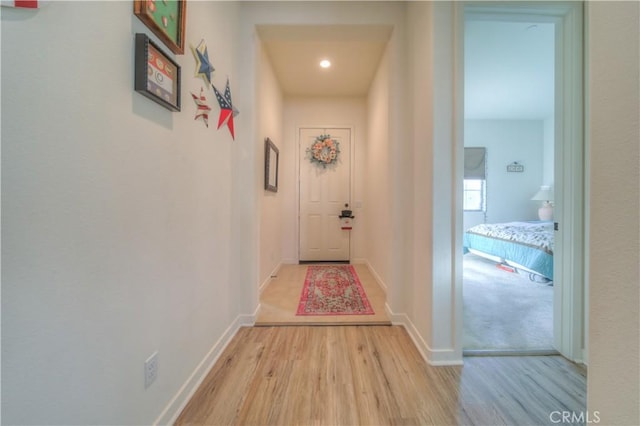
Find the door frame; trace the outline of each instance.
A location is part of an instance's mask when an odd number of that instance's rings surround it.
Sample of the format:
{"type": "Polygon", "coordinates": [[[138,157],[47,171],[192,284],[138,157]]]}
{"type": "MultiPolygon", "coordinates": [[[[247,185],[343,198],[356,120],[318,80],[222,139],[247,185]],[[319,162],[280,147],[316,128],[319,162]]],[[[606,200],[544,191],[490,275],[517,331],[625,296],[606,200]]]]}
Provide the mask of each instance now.
{"type": "MultiPolygon", "coordinates": [[[[554,276],[558,276],[560,285],[554,286],[554,346],[564,356],[574,361],[585,361],[586,299],[586,246],[587,248],[585,187],[586,177],[584,126],[585,101],[584,96],[583,26],[584,18],[583,4],[579,2],[543,3],[497,3],[474,2],[458,4],[457,55],[456,78],[458,87],[464,88],[464,25],[467,16],[513,21],[552,22],[556,24],[556,99],[554,115],[555,137],[554,146],[554,187],[556,200],[563,200],[554,207],[555,221],[561,225],[555,235],[554,276]]],[[[464,141],[464,90],[458,90],[456,101],[456,113],[457,119],[456,158],[461,158],[464,141]]],[[[462,288],[462,254],[455,253],[455,276],[462,288]]],[[[456,213],[456,238],[462,240],[462,215],[456,213]]],[[[458,160],[455,186],[456,190],[462,187],[462,171],[458,160]]],[[[462,336],[462,321],[456,321],[458,327],[457,336],[462,336]]],[[[462,303],[458,303],[457,318],[462,318],[462,303]]],[[[463,209],[460,203],[458,210],[463,209]]]]}
{"type": "MultiPolygon", "coordinates": [[[[295,174],[296,178],[295,189],[295,205],[297,210],[295,228],[295,236],[297,244],[296,256],[298,264],[300,261],[300,160],[301,142],[300,133],[301,129],[316,129],[320,132],[326,129],[347,129],[351,132],[349,137],[350,141],[350,160],[349,165],[350,169],[349,178],[349,199],[351,209],[354,210],[353,202],[354,198],[355,160],[355,147],[354,126],[350,125],[296,125],[295,146],[295,174]]],[[[349,252],[349,262],[353,257],[353,239],[351,234],[353,230],[350,231],[349,252]]]]}

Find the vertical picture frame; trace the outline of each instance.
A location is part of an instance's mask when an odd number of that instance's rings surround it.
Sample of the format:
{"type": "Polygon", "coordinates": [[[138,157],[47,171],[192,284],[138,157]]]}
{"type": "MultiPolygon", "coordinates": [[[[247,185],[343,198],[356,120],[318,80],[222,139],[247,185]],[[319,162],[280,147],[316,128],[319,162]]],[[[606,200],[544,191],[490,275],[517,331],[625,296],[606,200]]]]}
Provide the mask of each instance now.
{"type": "Polygon", "coordinates": [[[181,67],[161,50],[157,44],[150,40],[147,34],[137,33],[135,37],[135,66],[134,87],[135,91],[152,100],[170,110],[175,111],[180,111],[181,107],[181,67]]]}
{"type": "Polygon", "coordinates": [[[278,192],[278,172],[279,154],[279,150],[270,138],[266,137],[265,140],[265,190],[273,192],[278,192]]]}
{"type": "Polygon", "coordinates": [[[134,0],[134,15],[138,17],[174,54],[180,55],[184,53],[186,18],[186,0],[134,0]]]}

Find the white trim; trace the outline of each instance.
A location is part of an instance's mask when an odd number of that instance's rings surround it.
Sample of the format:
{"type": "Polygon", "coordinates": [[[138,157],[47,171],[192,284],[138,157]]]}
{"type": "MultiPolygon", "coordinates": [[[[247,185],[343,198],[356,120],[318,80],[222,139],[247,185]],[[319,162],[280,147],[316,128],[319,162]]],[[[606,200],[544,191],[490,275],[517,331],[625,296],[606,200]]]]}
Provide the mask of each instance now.
{"type": "MultiPolygon", "coordinates": [[[[424,360],[429,364],[435,366],[462,365],[461,351],[456,351],[454,348],[442,350],[435,350],[431,348],[423,338],[407,314],[402,313],[400,314],[393,312],[388,303],[385,303],[385,311],[390,319],[392,325],[402,326],[406,329],[414,344],[424,360]]],[[[364,260],[366,265],[372,275],[387,295],[387,287],[368,260],[364,260]]]]}
{"type": "Polygon", "coordinates": [[[406,314],[394,314],[387,302],[386,304],[385,302],[385,311],[388,316],[390,319],[392,325],[399,325],[403,326],[405,322],[405,320],[406,314]]]}
{"type": "Polygon", "coordinates": [[[255,322],[256,314],[252,315],[239,315],[225,331],[219,339],[214,344],[186,381],[152,424],[157,425],[170,425],[174,424],[178,417],[204,380],[217,361],[224,350],[228,345],[241,327],[252,326],[255,322]]]}
{"type": "MultiPolygon", "coordinates": [[[[424,360],[429,364],[435,366],[458,365],[462,365],[462,359],[460,356],[460,352],[453,349],[439,350],[433,350],[423,338],[407,314],[401,313],[394,313],[387,302],[385,305],[385,311],[390,319],[392,325],[401,326],[406,329],[414,344],[424,360]]],[[[387,294],[387,286],[377,273],[367,259],[365,263],[370,272],[384,292],[387,294]]]]}
{"type": "Polygon", "coordinates": [[[258,304],[255,309],[253,314],[240,314],[236,319],[239,325],[239,327],[253,327],[255,324],[257,317],[258,313],[260,310],[261,304],[258,304]]]}
{"type": "Polygon", "coordinates": [[[557,85],[563,90],[557,94],[556,115],[556,168],[555,173],[556,177],[555,194],[564,202],[556,206],[557,221],[561,225],[557,234],[560,238],[560,278],[562,285],[555,289],[554,299],[561,305],[553,311],[559,314],[554,329],[560,324],[559,335],[555,335],[557,348],[561,354],[574,361],[578,361],[582,358],[584,322],[584,269],[586,264],[584,254],[586,243],[585,238],[584,215],[585,210],[584,197],[584,151],[583,56],[583,11],[581,3],[575,3],[566,9],[559,24],[557,67],[557,80],[562,83],[557,85]]]}
{"type": "Polygon", "coordinates": [[[403,326],[409,335],[418,351],[422,357],[429,365],[436,366],[442,366],[463,365],[463,360],[454,349],[437,350],[433,350],[422,337],[408,315],[404,314],[394,314],[387,304],[385,307],[393,325],[399,326],[403,326]]]}
{"type": "MultiPolygon", "coordinates": [[[[463,303],[463,263],[462,259],[463,247],[463,233],[464,211],[463,191],[464,183],[464,85],[464,42],[465,6],[458,4],[454,9],[454,23],[456,27],[454,33],[454,138],[453,166],[454,170],[453,181],[454,196],[452,197],[454,222],[452,231],[454,240],[453,246],[454,252],[452,256],[452,272],[453,294],[452,319],[454,323],[452,332],[454,349],[459,357],[463,357],[464,320],[463,303]]],[[[484,214],[486,222],[486,208],[484,214]]]]}
{"type": "Polygon", "coordinates": [[[386,284],[375,270],[368,260],[369,259],[364,259],[364,263],[365,263],[369,271],[385,294],[386,296],[388,293],[388,288],[386,284]]]}
{"type": "Polygon", "coordinates": [[[262,293],[267,287],[271,282],[273,278],[277,277],[277,275],[283,263],[281,262],[280,262],[269,275],[269,277],[264,280],[262,284],[260,284],[259,289],[259,294],[261,295],[262,293]]]}

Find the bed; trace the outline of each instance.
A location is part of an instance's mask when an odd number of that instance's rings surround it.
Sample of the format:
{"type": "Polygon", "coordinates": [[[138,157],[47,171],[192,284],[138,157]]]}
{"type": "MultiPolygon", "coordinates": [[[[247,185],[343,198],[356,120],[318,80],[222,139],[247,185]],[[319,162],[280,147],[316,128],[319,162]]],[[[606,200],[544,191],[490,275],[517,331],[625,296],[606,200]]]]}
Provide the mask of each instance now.
{"type": "Polygon", "coordinates": [[[509,223],[486,224],[477,225],[467,230],[464,234],[464,253],[470,252],[513,267],[530,274],[529,278],[536,281],[543,280],[553,281],[553,247],[554,237],[553,222],[507,222],[509,223]]]}

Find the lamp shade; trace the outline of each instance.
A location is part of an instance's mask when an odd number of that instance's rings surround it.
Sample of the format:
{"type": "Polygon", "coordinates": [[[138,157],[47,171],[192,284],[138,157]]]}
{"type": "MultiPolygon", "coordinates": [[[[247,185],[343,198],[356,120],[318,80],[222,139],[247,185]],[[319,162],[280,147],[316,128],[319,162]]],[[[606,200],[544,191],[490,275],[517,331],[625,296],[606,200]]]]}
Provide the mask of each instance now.
{"type": "Polygon", "coordinates": [[[531,200],[538,201],[553,201],[554,199],[554,194],[552,189],[548,186],[541,186],[540,190],[531,198],[531,200]]]}

